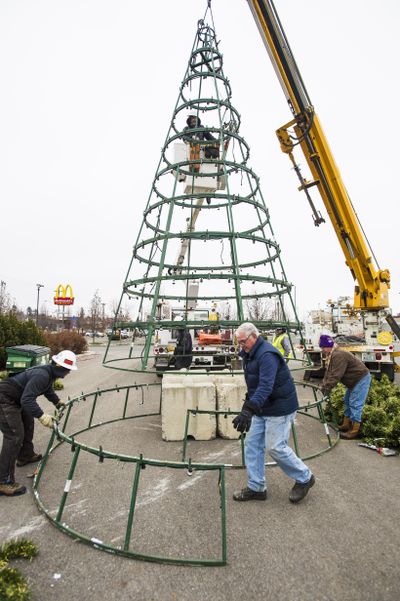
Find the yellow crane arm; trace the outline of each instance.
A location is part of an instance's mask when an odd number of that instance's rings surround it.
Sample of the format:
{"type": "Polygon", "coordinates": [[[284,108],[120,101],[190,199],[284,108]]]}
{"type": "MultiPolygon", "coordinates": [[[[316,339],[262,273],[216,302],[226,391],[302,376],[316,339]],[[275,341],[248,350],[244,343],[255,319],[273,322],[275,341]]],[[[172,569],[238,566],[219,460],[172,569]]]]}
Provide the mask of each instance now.
{"type": "Polygon", "coordinates": [[[356,308],[374,310],[386,309],[389,305],[388,292],[390,285],[390,273],[375,266],[349,196],[347,192],[318,118],[311,103],[272,0],[247,0],[250,8],[283,90],[293,117],[291,121],[279,128],[276,132],[283,152],[289,156],[300,181],[299,189],[305,192],[313,212],[314,223],[318,226],[324,220],[313,204],[309,191],[314,185],[319,191],[345,257],[346,262],[356,282],[354,304],[356,308]],[[308,181],[303,177],[294,157],[295,146],[300,146],[312,175],[312,180],[308,181]]]}

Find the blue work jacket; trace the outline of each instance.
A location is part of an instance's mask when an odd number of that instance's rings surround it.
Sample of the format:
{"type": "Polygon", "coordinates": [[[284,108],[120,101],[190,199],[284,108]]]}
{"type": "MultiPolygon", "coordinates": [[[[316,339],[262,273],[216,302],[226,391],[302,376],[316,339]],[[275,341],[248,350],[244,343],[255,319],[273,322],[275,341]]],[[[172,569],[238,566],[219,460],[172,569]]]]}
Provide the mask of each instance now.
{"type": "Polygon", "coordinates": [[[240,354],[242,358],[249,399],[253,405],[257,407],[259,415],[268,416],[281,416],[293,413],[298,407],[298,402],[296,390],[290,371],[281,353],[260,335],[249,353],[242,350],[240,354]]]}
{"type": "Polygon", "coordinates": [[[56,406],[60,399],[53,389],[54,379],[65,376],[65,370],[64,368],[51,364],[34,367],[27,369],[4,380],[0,386],[0,392],[4,391],[6,397],[10,398],[27,413],[32,416],[37,418],[44,414],[36,399],[38,396],[43,395],[56,406]]]}

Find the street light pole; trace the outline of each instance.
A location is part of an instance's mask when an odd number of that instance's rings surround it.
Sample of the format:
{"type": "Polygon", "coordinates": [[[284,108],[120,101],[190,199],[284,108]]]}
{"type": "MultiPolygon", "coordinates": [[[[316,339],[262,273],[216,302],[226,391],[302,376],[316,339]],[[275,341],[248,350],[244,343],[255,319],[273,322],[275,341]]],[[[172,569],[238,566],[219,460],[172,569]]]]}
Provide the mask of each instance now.
{"type": "Polygon", "coordinates": [[[36,326],[38,326],[39,308],[39,300],[40,288],[45,286],[41,284],[36,284],[37,290],[37,304],[36,321],[36,326]]]}

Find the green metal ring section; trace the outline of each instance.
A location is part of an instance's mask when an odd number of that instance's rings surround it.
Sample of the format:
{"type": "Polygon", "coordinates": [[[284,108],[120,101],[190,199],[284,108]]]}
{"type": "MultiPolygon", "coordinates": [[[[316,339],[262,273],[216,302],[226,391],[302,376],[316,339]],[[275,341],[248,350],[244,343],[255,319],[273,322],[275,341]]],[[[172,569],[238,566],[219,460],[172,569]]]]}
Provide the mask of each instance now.
{"type": "MultiPolygon", "coordinates": [[[[240,148],[242,156],[242,161],[233,163],[228,161],[217,159],[201,159],[202,163],[206,163],[220,165],[224,168],[224,173],[227,174],[237,170],[238,168],[250,174],[255,178],[257,177],[250,168],[245,167],[250,155],[250,148],[245,139],[234,132],[225,133],[225,130],[221,130],[214,127],[210,127],[206,129],[209,133],[218,135],[217,141],[223,141],[227,143],[236,141],[240,144],[240,148]],[[226,169],[227,164],[230,169],[226,169]],[[243,146],[245,150],[243,153],[243,146]]],[[[178,132],[175,136],[171,136],[162,150],[162,157],[167,165],[166,169],[159,172],[159,176],[169,172],[174,165],[179,168],[184,175],[194,175],[190,169],[190,165],[199,164],[200,160],[198,162],[194,161],[182,161],[178,163],[171,163],[167,157],[167,151],[171,143],[182,139],[182,133],[178,132]],[[183,168],[187,167],[186,172],[183,168]]],[[[194,128],[191,131],[195,133],[203,130],[202,129],[194,128]]],[[[214,175],[219,174],[215,170],[214,175]]],[[[213,145],[210,141],[208,144],[213,145]]]]}
{"type": "MultiPolygon", "coordinates": [[[[250,194],[246,196],[242,196],[238,194],[232,195],[224,194],[218,191],[218,195],[215,195],[216,200],[226,200],[226,202],[221,202],[215,205],[217,208],[226,208],[229,206],[234,206],[242,203],[246,203],[256,208],[265,214],[266,217],[269,218],[269,210],[257,200],[253,200],[254,194],[250,194]]],[[[175,195],[174,200],[175,205],[182,208],[195,208],[194,201],[199,198],[207,198],[207,193],[203,192],[195,194],[175,195]]],[[[165,197],[161,197],[161,200],[157,201],[144,211],[144,222],[149,228],[158,232],[160,230],[147,221],[147,217],[153,210],[158,209],[163,205],[169,203],[172,199],[165,197]]],[[[201,209],[207,211],[213,210],[208,205],[204,205],[201,209]]],[[[247,230],[248,232],[253,230],[247,230]]]]}
{"type": "MultiPolygon", "coordinates": [[[[131,347],[128,357],[124,357],[124,361],[130,360],[131,364],[129,367],[117,365],[122,362],[122,359],[108,358],[106,353],[103,362],[103,367],[125,372],[138,373],[144,373],[140,366],[140,361],[142,357],[143,351],[138,349],[136,355],[134,352],[134,347],[131,347]],[[134,367],[135,363],[139,366],[134,367]]],[[[222,364],[219,366],[205,366],[199,365],[187,371],[177,372],[173,372],[183,378],[189,375],[194,376],[202,375],[202,371],[208,373],[215,375],[243,375],[242,369],[237,369],[231,365],[222,364]]],[[[305,367],[309,367],[310,363],[305,359],[293,358],[289,360],[291,364],[291,372],[302,371],[305,367]],[[295,367],[292,365],[298,365],[295,367]]],[[[154,374],[161,377],[166,373],[165,370],[154,368],[154,374]]],[[[149,328],[148,322],[140,323],[141,329],[149,328]]],[[[156,361],[157,355],[153,354],[149,354],[148,359],[156,361]]],[[[231,352],[233,358],[237,357],[237,350],[231,352]]],[[[314,386],[309,383],[302,384],[311,387],[314,386]]],[[[156,324],[151,327],[158,327],[156,324]]],[[[120,324],[122,328],[125,324],[120,324]]],[[[160,328],[165,327],[165,323],[160,328]]],[[[236,327],[240,324],[236,323],[236,327]]]]}
{"type": "MultiPolygon", "coordinates": [[[[270,248],[274,248],[276,251],[275,253],[257,260],[240,264],[239,269],[254,267],[268,264],[274,262],[280,256],[280,250],[278,245],[272,241],[266,240],[257,240],[270,248]]],[[[215,271],[221,272],[221,279],[223,279],[223,272],[229,270],[231,273],[235,266],[231,264],[222,266],[217,264],[210,266],[193,265],[189,268],[193,271],[193,277],[189,278],[194,280],[196,271],[203,272],[215,271]]],[[[141,242],[135,250],[135,258],[143,263],[153,267],[155,266],[159,267],[161,264],[157,261],[149,259],[137,252],[138,248],[145,248],[147,244],[152,244],[158,241],[164,237],[158,237],[141,242]]],[[[208,232],[201,237],[201,232],[195,237],[193,236],[189,239],[208,240],[222,240],[223,236],[218,235],[218,233],[208,232]]],[[[266,281],[269,283],[278,281],[269,279],[259,280],[259,276],[256,275],[252,276],[241,276],[249,280],[266,281]]],[[[253,242],[254,237],[244,234],[234,237],[253,242]]],[[[182,240],[186,238],[185,234],[181,236],[175,235],[164,236],[169,239],[178,238],[182,240]]],[[[176,268],[175,264],[164,262],[163,268],[176,268]]],[[[149,282],[149,277],[144,280],[135,280],[142,282],[144,281],[149,282]]],[[[188,271],[186,265],[179,268],[188,271]]],[[[126,287],[128,282],[124,282],[126,287]]],[[[225,238],[228,239],[227,235],[225,238]]]]}
{"type": "Polygon", "coordinates": [[[144,458],[142,454],[134,456],[109,452],[100,446],[96,448],[79,441],[76,437],[94,428],[129,419],[138,419],[161,414],[161,394],[159,412],[132,416],[126,415],[130,391],[135,390],[140,390],[142,394],[151,387],[161,388],[159,382],[149,384],[137,384],[83,393],[79,396],[68,401],[66,412],[61,429],[61,422],[54,427],[47,449],[34,480],[33,488],[35,501],[38,507],[54,525],[61,531],[76,539],[97,549],[135,559],[168,564],[210,566],[225,566],[227,561],[226,528],[225,466],[221,464],[206,464],[193,462],[189,459],[186,463],[144,458]],[[186,470],[190,476],[194,471],[219,471],[218,491],[221,519],[220,528],[221,542],[220,557],[215,559],[207,559],[172,557],[133,552],[130,548],[134,521],[135,507],[140,481],[141,470],[147,465],[152,466],[186,470]],[[70,489],[76,470],[81,453],[89,453],[98,457],[100,465],[106,459],[135,464],[135,473],[132,485],[128,517],[123,546],[118,547],[94,537],[82,533],[65,523],[63,515],[68,499],[70,489]],[[40,493],[40,483],[51,456],[61,444],[71,445],[71,462],[66,475],[66,483],[60,496],[60,500],[55,518],[43,502],[40,493]],[[121,417],[115,419],[94,423],[94,419],[97,403],[108,392],[123,392],[127,393],[121,417]],[[67,435],[65,432],[74,404],[83,401],[88,401],[92,396],[93,400],[87,427],[67,435]]]}
{"type": "MultiPolygon", "coordinates": [[[[64,533],[94,548],[115,554],[135,559],[168,564],[210,566],[224,566],[227,562],[226,517],[225,469],[244,468],[244,456],[243,435],[240,439],[242,464],[238,465],[219,463],[218,464],[193,462],[191,458],[186,459],[187,437],[190,415],[203,413],[228,416],[238,414],[232,411],[205,411],[196,409],[187,411],[182,454],[182,461],[170,461],[146,458],[142,454],[134,456],[107,451],[100,446],[95,448],[79,440],[79,436],[90,430],[121,421],[161,415],[161,387],[159,383],[125,385],[84,393],[68,401],[66,411],[58,424],[54,426],[47,449],[34,480],[33,489],[36,504],[54,526],[64,533]],[[184,470],[190,475],[195,471],[218,471],[218,488],[220,511],[220,533],[221,541],[220,556],[215,559],[208,559],[173,557],[134,552],[130,548],[134,526],[135,507],[139,489],[141,471],[146,465],[184,470]],[[117,547],[110,543],[77,531],[74,527],[67,524],[63,518],[64,512],[68,504],[68,497],[81,453],[89,453],[98,457],[100,465],[105,459],[135,464],[135,469],[130,496],[130,503],[123,545],[117,547]],[[67,471],[64,489],[60,493],[60,498],[55,517],[42,500],[40,492],[41,481],[53,453],[63,444],[69,445],[71,449],[71,461],[67,471]],[[146,402],[145,395],[153,387],[160,389],[160,404],[157,412],[134,415],[127,415],[131,391],[138,391],[144,404],[146,402]],[[98,401],[104,400],[106,393],[125,393],[121,415],[107,421],[94,422],[98,401]],[[67,434],[66,430],[75,403],[86,402],[93,398],[86,427],[67,434]]],[[[296,385],[313,388],[315,402],[299,407],[298,413],[312,418],[324,425],[329,446],[316,453],[301,458],[305,460],[319,456],[330,450],[337,444],[339,437],[337,429],[328,425],[324,417],[322,405],[326,398],[316,399],[317,391],[315,385],[295,381],[296,385]],[[317,408],[318,416],[310,415],[309,410],[317,408]],[[329,428],[337,435],[333,441],[329,428]]],[[[295,452],[300,457],[297,433],[294,425],[292,429],[295,452]]],[[[266,462],[266,467],[274,467],[275,462],[266,462]]]]}
{"type": "MultiPolygon", "coordinates": [[[[318,401],[316,397],[319,392],[317,387],[312,384],[301,382],[294,380],[296,386],[311,387],[314,391],[315,402],[300,406],[297,411],[298,414],[314,419],[324,426],[325,434],[327,438],[327,446],[320,451],[308,455],[302,456],[299,450],[299,445],[296,427],[293,423],[292,428],[291,427],[294,447],[297,456],[304,461],[320,456],[329,451],[337,444],[340,438],[338,429],[332,425],[328,424],[324,416],[322,405],[326,402],[327,398],[322,396],[318,401]],[[311,415],[309,411],[316,408],[319,416],[311,415]],[[333,438],[331,434],[329,428],[332,430],[333,438]]],[[[188,409],[185,424],[185,434],[182,455],[182,461],[186,461],[186,454],[190,417],[198,414],[221,415],[224,417],[237,415],[238,411],[211,411],[195,409],[188,409]]],[[[244,438],[242,434],[240,437],[242,464],[233,464],[225,465],[226,468],[235,469],[245,468],[244,455],[244,438]]],[[[266,462],[265,467],[273,467],[277,466],[277,462],[266,462]]]]}

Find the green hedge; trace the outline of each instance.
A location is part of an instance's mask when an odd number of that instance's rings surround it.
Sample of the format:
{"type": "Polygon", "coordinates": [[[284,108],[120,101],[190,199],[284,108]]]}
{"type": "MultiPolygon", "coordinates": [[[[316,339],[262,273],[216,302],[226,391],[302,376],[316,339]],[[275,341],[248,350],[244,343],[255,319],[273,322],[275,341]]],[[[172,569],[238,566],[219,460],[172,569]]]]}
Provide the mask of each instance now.
{"type": "Polygon", "coordinates": [[[12,314],[8,314],[4,315],[0,315],[0,370],[5,368],[6,364],[6,347],[18,345],[29,344],[45,346],[46,342],[42,330],[36,327],[36,325],[33,320],[20,321],[12,314]]]}

